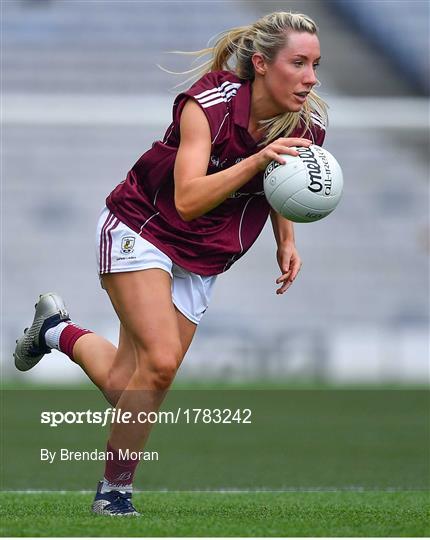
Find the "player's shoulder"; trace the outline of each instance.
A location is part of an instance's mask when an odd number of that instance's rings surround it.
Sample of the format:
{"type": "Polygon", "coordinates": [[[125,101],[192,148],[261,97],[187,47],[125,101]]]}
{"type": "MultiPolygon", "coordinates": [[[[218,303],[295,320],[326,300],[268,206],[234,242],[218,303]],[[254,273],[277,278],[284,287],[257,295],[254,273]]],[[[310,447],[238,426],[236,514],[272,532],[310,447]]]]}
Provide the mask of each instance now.
{"type": "Polygon", "coordinates": [[[243,82],[234,74],[228,71],[213,71],[205,74],[197,81],[196,81],[186,93],[191,96],[204,108],[208,108],[228,103],[236,94],[243,82]]]}
{"type": "Polygon", "coordinates": [[[315,145],[322,146],[324,142],[326,133],[326,122],[323,116],[316,112],[312,112],[308,118],[309,119],[301,118],[299,122],[294,129],[288,136],[291,137],[301,137],[310,139],[315,145]]]}
{"type": "Polygon", "coordinates": [[[305,135],[311,138],[316,145],[322,146],[325,138],[327,126],[327,117],[321,112],[314,110],[313,109],[310,113],[308,133],[305,135]]]}
{"type": "Polygon", "coordinates": [[[327,128],[327,117],[323,115],[323,114],[315,110],[310,112],[310,115],[311,125],[314,129],[321,130],[325,132],[327,128]]]}
{"type": "Polygon", "coordinates": [[[243,82],[234,73],[227,71],[213,71],[205,74],[199,79],[189,88],[178,95],[175,100],[175,106],[179,105],[183,100],[192,97],[204,109],[228,103],[237,93],[243,82]]]}
{"type": "Polygon", "coordinates": [[[208,121],[211,130],[212,142],[216,140],[219,142],[228,136],[229,128],[229,123],[231,121],[231,104],[243,82],[235,74],[228,71],[213,71],[205,74],[198,80],[187,90],[178,95],[174,103],[173,116],[177,126],[179,125],[180,117],[184,106],[187,100],[192,99],[198,104],[204,113],[208,121]]]}

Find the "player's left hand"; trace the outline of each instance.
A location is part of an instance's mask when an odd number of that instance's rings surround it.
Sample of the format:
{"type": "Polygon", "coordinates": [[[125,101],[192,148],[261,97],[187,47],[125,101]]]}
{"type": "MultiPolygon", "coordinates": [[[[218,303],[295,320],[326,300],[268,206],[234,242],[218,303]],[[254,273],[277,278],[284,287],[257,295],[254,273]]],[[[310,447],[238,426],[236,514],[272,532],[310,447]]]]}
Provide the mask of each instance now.
{"type": "Polygon", "coordinates": [[[282,275],[276,279],[276,284],[283,284],[276,290],[276,294],[282,294],[288,290],[297,276],[302,265],[302,262],[294,243],[292,242],[278,247],[277,254],[277,259],[282,275]]]}

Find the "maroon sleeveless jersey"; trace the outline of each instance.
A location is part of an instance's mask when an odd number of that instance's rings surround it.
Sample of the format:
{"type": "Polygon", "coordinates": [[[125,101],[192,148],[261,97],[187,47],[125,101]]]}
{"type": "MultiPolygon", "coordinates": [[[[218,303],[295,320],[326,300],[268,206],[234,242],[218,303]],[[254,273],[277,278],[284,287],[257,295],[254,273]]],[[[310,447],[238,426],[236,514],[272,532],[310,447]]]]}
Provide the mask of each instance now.
{"type": "MultiPolygon", "coordinates": [[[[154,142],[151,149],[143,154],[127,175],[126,179],[115,188],[106,200],[107,207],[123,222],[170,257],[172,261],[187,270],[203,275],[212,275],[224,272],[250,248],[260,233],[268,217],[270,208],[264,195],[263,186],[263,172],[259,173],[218,206],[202,216],[187,222],[182,220],[175,207],[173,169],[180,138],[180,116],[186,101],[191,98],[199,105],[206,115],[210,127],[212,144],[207,176],[229,167],[261,150],[248,132],[252,88],[250,81],[244,81],[228,71],[208,72],[188,90],[177,97],[173,107],[173,121],[167,130],[163,141],[154,142]]],[[[303,133],[303,128],[296,129],[291,137],[305,136],[319,145],[323,143],[325,131],[320,119],[316,118],[310,132],[303,133]]]]}

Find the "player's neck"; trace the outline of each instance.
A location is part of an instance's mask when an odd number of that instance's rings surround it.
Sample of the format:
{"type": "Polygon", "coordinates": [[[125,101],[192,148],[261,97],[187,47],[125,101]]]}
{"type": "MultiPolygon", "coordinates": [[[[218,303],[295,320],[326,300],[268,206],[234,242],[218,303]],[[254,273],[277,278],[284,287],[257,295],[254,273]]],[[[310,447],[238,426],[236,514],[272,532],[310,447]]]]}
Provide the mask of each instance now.
{"type": "Polygon", "coordinates": [[[277,109],[275,105],[267,97],[267,95],[262,86],[261,80],[257,77],[252,84],[251,102],[250,121],[250,125],[252,124],[258,126],[260,121],[272,118],[282,113],[283,111],[277,109]]]}

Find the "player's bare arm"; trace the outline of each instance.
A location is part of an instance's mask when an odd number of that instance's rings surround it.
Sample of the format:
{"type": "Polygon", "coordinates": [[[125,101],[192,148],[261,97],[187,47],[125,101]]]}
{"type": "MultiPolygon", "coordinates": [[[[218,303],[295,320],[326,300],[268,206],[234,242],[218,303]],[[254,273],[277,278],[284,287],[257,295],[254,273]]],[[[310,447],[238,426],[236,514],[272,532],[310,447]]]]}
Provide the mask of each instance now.
{"type": "Polygon", "coordinates": [[[294,228],[293,223],[272,209],[270,214],[273,230],[277,245],[277,259],[279,267],[282,273],[276,280],[276,284],[283,284],[276,291],[277,294],[283,294],[291,285],[297,276],[302,264],[300,256],[295,245],[294,228]]]}
{"type": "Polygon", "coordinates": [[[211,137],[209,125],[205,115],[197,103],[190,99],[185,105],[181,117],[180,128],[181,140],[176,158],[174,171],[175,185],[175,204],[179,214],[186,221],[190,221],[208,212],[220,204],[232,193],[249,181],[254,175],[263,170],[273,160],[284,163],[283,154],[298,155],[293,146],[308,146],[312,143],[309,139],[297,138],[280,138],[268,145],[260,151],[229,168],[211,175],[206,175],[211,148],[211,137]]]}

